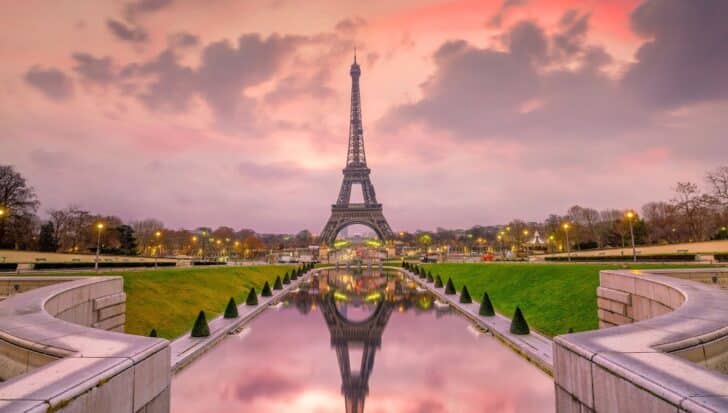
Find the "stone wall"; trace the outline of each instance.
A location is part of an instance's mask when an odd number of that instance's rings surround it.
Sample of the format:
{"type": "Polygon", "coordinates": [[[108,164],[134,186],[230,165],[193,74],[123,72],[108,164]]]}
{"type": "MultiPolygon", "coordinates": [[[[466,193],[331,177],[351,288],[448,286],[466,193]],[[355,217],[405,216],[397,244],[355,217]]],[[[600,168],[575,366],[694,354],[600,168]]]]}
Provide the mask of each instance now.
{"type": "MultiPolygon", "coordinates": [[[[722,370],[728,362],[728,293],[724,290],[690,280],[705,277],[701,270],[643,271],[601,271],[597,293],[600,330],[555,337],[554,342],[554,372],[557,412],[728,412],[728,369],[722,370]]],[[[718,277],[728,276],[728,271],[717,269],[718,277]]]]}
{"type": "Polygon", "coordinates": [[[21,280],[0,276],[0,293],[7,292],[7,298],[0,303],[0,357],[0,373],[6,381],[0,384],[0,412],[49,411],[59,412],[164,413],[169,412],[170,352],[168,340],[122,334],[125,318],[125,297],[122,277],[25,277],[21,280]],[[37,288],[23,291],[34,284],[37,288]]]}

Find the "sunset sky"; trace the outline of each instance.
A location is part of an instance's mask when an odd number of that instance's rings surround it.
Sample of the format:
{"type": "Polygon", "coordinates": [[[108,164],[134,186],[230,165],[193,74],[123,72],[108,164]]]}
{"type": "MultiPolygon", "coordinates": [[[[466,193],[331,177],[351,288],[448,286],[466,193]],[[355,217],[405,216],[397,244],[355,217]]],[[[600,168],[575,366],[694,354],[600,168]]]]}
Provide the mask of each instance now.
{"type": "Polygon", "coordinates": [[[346,154],[350,91],[349,67],[355,46],[360,63],[365,145],[378,198],[394,231],[494,224],[517,218],[536,221],[577,204],[601,209],[639,207],[647,201],[669,199],[675,181],[703,182],[704,173],[728,161],[728,0],[498,0],[238,1],[228,0],[42,1],[7,2],[0,20],[0,164],[12,164],[34,186],[42,204],[41,211],[73,205],[126,219],[159,218],[169,227],[229,226],[266,232],[321,231],[338,193],[346,154]]]}

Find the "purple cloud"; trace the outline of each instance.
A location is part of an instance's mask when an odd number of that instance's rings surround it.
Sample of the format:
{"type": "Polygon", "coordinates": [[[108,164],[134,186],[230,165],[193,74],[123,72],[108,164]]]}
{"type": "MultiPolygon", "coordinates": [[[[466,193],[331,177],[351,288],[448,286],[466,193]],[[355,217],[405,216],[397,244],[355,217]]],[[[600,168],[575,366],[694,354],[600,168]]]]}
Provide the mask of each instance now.
{"type": "Polygon", "coordinates": [[[63,72],[55,68],[49,68],[45,69],[38,65],[30,68],[24,75],[24,81],[28,84],[33,87],[52,100],[57,101],[64,101],[73,96],[73,84],[71,79],[63,72]]]}

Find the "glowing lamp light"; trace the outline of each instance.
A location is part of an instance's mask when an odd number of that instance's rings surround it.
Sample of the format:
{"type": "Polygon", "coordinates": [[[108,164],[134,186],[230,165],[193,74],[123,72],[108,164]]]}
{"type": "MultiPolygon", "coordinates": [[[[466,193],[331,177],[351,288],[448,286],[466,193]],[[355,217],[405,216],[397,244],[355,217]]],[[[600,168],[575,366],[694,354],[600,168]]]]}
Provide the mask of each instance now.
{"type": "Polygon", "coordinates": [[[104,228],[104,224],[102,223],[98,223],[97,226],[98,229],[101,230],[104,228]]]}
{"type": "Polygon", "coordinates": [[[635,213],[631,210],[626,213],[626,217],[631,220],[632,219],[635,217],[635,213]]]}
{"type": "Polygon", "coordinates": [[[155,234],[156,237],[160,237],[162,235],[161,232],[162,231],[156,231],[155,234]]]}

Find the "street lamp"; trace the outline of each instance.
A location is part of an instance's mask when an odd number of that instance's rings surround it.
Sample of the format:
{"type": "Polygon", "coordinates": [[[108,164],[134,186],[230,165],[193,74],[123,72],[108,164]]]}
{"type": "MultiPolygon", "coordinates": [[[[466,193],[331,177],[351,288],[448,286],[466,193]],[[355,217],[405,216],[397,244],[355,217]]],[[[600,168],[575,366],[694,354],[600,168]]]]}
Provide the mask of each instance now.
{"type": "Polygon", "coordinates": [[[628,210],[625,215],[629,223],[630,232],[631,238],[632,252],[633,258],[633,262],[637,262],[635,243],[634,233],[633,226],[633,220],[636,216],[635,212],[631,210],[628,210]]]}
{"type": "Polygon", "coordinates": [[[571,225],[567,222],[562,225],[562,226],[564,230],[566,238],[567,258],[567,259],[570,263],[571,260],[570,251],[570,247],[569,236],[568,231],[571,225]]]}
{"type": "Polygon", "coordinates": [[[529,233],[528,229],[524,229],[523,231],[524,239],[523,244],[526,255],[527,258],[529,254],[528,245],[528,240],[527,238],[529,233]]]}
{"type": "Polygon", "coordinates": [[[155,255],[155,269],[158,268],[158,259],[161,253],[161,250],[162,246],[160,240],[162,235],[161,231],[155,231],[155,236],[157,240],[157,248],[158,248],[155,255]]]}
{"type": "Polygon", "coordinates": [[[0,208],[0,218],[4,216],[5,214],[5,210],[4,208],[0,208]]]}
{"type": "Polygon", "coordinates": [[[94,267],[96,272],[98,272],[99,264],[100,245],[100,241],[101,233],[104,227],[103,223],[100,222],[96,225],[97,229],[97,246],[96,250],[95,263],[94,267]]]}
{"type": "Polygon", "coordinates": [[[553,251],[553,245],[555,241],[555,237],[553,234],[549,236],[549,247],[550,251],[553,251]]]}

